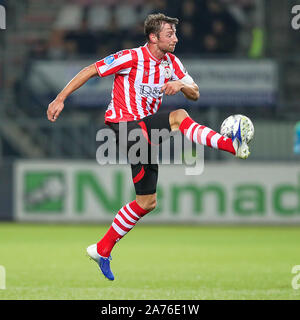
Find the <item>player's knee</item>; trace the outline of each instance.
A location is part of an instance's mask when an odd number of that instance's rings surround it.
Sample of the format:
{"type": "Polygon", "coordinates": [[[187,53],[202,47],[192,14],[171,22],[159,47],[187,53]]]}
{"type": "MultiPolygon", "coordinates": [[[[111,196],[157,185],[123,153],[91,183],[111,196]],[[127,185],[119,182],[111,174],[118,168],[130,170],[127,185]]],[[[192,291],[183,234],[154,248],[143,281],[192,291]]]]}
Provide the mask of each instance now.
{"type": "Polygon", "coordinates": [[[153,211],[155,208],[157,204],[156,198],[152,199],[150,199],[145,203],[145,207],[144,209],[148,211],[153,211]]]}
{"type": "Polygon", "coordinates": [[[171,128],[174,129],[178,129],[178,128],[183,120],[187,117],[189,116],[189,115],[186,110],[182,109],[178,109],[176,110],[171,112],[170,115],[170,120],[171,128]]]}
{"type": "Polygon", "coordinates": [[[152,196],[138,196],[136,200],[139,205],[145,210],[150,211],[154,210],[157,204],[156,195],[154,196],[150,195],[152,196]]]}
{"type": "Polygon", "coordinates": [[[148,210],[151,211],[155,209],[157,204],[156,198],[152,200],[151,201],[148,206],[148,210]]]}

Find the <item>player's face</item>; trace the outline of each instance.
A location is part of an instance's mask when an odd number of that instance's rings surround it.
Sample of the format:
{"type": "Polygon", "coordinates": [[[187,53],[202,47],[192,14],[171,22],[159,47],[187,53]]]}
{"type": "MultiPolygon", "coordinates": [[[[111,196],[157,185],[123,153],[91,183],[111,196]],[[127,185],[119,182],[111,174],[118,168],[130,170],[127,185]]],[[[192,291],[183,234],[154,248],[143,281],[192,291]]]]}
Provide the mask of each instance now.
{"type": "Polygon", "coordinates": [[[157,45],[160,50],[165,53],[170,52],[174,52],[178,39],[176,35],[176,30],[175,25],[172,25],[168,23],[164,23],[157,39],[157,45]]]}

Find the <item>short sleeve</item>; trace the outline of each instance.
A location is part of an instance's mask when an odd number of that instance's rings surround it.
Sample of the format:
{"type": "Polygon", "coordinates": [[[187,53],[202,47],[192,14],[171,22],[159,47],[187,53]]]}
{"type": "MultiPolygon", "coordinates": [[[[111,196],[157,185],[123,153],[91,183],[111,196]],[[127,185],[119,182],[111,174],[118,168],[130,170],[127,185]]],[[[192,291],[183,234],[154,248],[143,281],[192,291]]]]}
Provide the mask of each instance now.
{"type": "Polygon", "coordinates": [[[132,66],[133,58],[130,50],[123,50],[113,54],[112,54],[99,61],[95,62],[95,66],[97,70],[100,77],[103,77],[118,73],[119,74],[128,74],[132,66]]]}

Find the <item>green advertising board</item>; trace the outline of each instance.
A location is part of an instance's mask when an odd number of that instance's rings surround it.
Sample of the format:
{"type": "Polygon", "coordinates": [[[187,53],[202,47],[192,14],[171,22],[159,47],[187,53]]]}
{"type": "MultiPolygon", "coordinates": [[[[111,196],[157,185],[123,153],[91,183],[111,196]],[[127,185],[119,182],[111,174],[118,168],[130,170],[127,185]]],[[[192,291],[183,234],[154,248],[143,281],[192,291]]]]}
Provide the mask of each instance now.
{"type": "MultiPolygon", "coordinates": [[[[157,192],[158,204],[156,209],[147,216],[146,222],[169,222],[224,223],[228,222],[237,223],[300,223],[300,166],[292,165],[275,164],[271,166],[260,163],[252,164],[234,162],[232,163],[215,163],[205,164],[204,172],[200,175],[186,175],[184,166],[174,165],[164,165],[160,166],[157,192]]],[[[111,165],[101,166],[93,162],[34,162],[26,161],[17,163],[15,167],[14,201],[15,205],[15,219],[22,221],[85,221],[110,222],[121,207],[135,198],[134,190],[129,166],[123,165],[111,165]]]]}

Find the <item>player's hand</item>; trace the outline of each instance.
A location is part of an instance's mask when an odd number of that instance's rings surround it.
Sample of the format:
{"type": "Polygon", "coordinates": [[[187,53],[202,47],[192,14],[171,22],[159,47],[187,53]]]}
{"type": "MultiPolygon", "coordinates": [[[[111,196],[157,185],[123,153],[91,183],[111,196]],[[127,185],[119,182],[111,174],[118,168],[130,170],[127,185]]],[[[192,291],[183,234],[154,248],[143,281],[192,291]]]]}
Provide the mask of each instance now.
{"type": "Polygon", "coordinates": [[[162,94],[163,92],[167,95],[174,95],[180,91],[183,87],[184,86],[182,82],[179,80],[175,81],[170,81],[163,85],[163,86],[161,90],[162,94]]]}
{"type": "Polygon", "coordinates": [[[55,122],[59,116],[64,107],[64,103],[62,99],[57,98],[51,102],[48,107],[47,114],[48,120],[52,122],[55,122]]]}

